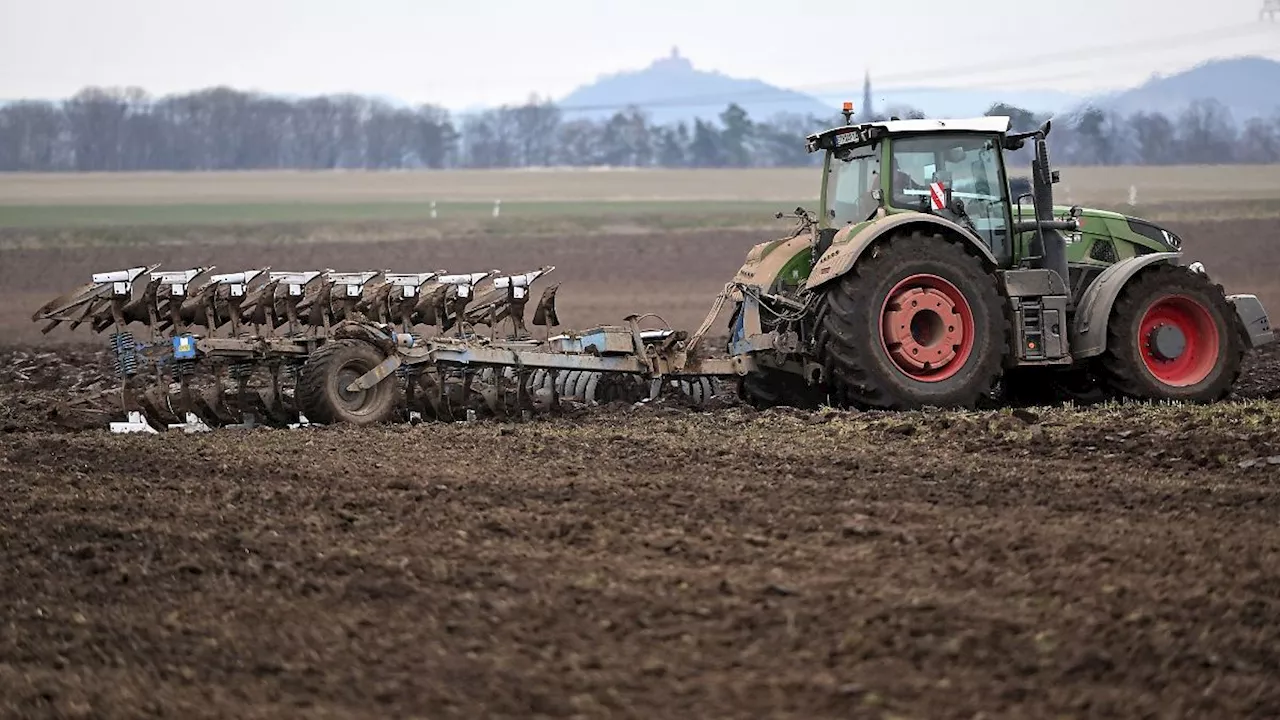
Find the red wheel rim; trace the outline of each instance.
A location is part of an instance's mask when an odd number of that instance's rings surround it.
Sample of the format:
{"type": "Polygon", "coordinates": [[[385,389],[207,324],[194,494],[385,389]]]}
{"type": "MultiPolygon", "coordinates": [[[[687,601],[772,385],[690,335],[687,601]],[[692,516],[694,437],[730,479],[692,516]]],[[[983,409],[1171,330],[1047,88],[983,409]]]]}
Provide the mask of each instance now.
{"type": "Polygon", "coordinates": [[[972,311],[962,292],[946,279],[932,274],[916,274],[899,281],[887,295],[880,314],[880,332],[882,347],[895,366],[911,379],[922,382],[939,382],[954,376],[968,361],[974,345],[975,325],[972,311]]]}
{"type": "Polygon", "coordinates": [[[1169,386],[1182,387],[1194,385],[1208,377],[1219,359],[1219,331],[1208,309],[1194,299],[1179,295],[1161,298],[1152,304],[1142,317],[1138,337],[1139,352],[1146,368],[1157,380],[1169,386]]]}

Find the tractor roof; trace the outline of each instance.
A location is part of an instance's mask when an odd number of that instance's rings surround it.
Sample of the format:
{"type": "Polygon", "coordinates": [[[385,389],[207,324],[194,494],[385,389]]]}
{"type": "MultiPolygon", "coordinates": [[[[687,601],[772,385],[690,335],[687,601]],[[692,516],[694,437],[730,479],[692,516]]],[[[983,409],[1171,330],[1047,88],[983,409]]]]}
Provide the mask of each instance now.
{"type": "Polygon", "coordinates": [[[1010,118],[1006,116],[986,116],[966,119],[927,119],[893,120],[836,127],[807,136],[808,152],[845,146],[865,144],[884,137],[899,134],[972,132],[985,133],[1007,133],[1010,128],[1010,118]]]}

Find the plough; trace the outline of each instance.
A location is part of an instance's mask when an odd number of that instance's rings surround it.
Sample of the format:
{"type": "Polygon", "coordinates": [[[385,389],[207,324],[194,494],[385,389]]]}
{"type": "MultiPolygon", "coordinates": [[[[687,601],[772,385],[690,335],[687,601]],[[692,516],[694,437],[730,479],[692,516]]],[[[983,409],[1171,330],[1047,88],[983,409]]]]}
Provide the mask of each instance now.
{"type": "Polygon", "coordinates": [[[252,269],[218,275],[211,266],[165,271],[154,265],[93,274],[90,282],[44,305],[33,316],[46,334],[63,323],[106,333],[120,383],[121,421],[110,423],[114,432],[200,431],[220,427],[296,427],[311,424],[473,419],[481,415],[523,417],[560,408],[562,400],[593,403],[642,401],[670,388],[683,393],[694,404],[704,403],[716,393],[715,375],[741,374],[741,364],[723,360],[690,363],[688,333],[641,327],[644,316],[628,316],[626,325],[551,335],[560,322],[554,305],[559,284],[546,287],[536,305],[531,323],[547,330],[536,340],[524,320],[531,287],[555,266],[514,274],[492,271],[471,273],[252,269]],[[140,338],[132,329],[139,325],[148,328],[140,338]]]}

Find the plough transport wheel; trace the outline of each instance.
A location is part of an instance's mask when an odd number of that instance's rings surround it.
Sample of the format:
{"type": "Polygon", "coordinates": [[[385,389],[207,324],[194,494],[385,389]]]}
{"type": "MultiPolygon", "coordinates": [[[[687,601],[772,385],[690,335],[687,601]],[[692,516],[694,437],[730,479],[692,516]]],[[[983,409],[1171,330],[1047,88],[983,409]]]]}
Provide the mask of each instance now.
{"type": "Polygon", "coordinates": [[[309,421],[322,424],[347,423],[354,425],[366,425],[385,422],[391,418],[398,402],[399,384],[392,379],[381,382],[371,389],[352,392],[346,389],[348,385],[381,363],[385,358],[382,352],[372,345],[360,340],[344,339],[327,342],[314,352],[303,366],[297,385],[297,403],[309,421]]]}
{"type": "Polygon", "coordinates": [[[1170,265],[1158,265],[1127,285],[1113,308],[1108,327],[1107,350],[1099,360],[1106,383],[1123,395],[1137,399],[1194,402],[1213,402],[1226,397],[1241,370],[1244,348],[1240,331],[1234,323],[1236,316],[1220,287],[1186,268],[1170,265]]]}

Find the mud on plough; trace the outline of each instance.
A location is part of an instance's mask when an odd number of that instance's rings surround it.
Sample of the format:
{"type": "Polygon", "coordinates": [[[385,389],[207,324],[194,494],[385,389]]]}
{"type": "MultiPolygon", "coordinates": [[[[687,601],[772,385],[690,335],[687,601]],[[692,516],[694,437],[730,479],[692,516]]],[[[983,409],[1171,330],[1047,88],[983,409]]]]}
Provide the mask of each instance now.
{"type": "Polygon", "coordinates": [[[694,405],[706,402],[717,392],[712,376],[738,373],[727,360],[687,373],[673,372],[673,352],[685,366],[692,346],[685,333],[666,329],[642,329],[640,316],[627,317],[627,326],[606,326],[580,333],[549,334],[560,323],[554,305],[558,284],[544,289],[531,322],[548,330],[535,340],[524,319],[531,285],[555,266],[518,274],[501,273],[276,271],[267,268],[215,275],[211,266],[164,272],[156,265],[94,274],[90,282],[42,306],[33,316],[46,334],[63,323],[107,334],[118,377],[120,409],[126,420],[110,424],[116,432],[155,432],[162,429],[205,430],[213,427],[296,426],[319,423],[474,419],[481,416],[520,417],[559,409],[564,399],[585,403],[634,402],[675,390],[694,405]]]}

